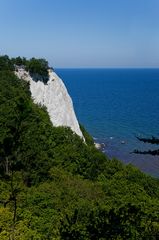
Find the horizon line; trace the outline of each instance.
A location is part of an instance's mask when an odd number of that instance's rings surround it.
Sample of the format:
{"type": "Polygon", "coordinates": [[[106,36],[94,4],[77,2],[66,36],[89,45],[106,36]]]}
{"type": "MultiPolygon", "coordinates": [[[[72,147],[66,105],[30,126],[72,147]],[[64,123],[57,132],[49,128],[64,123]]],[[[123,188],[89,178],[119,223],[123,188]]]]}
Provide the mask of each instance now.
{"type": "Polygon", "coordinates": [[[57,66],[59,67],[52,67],[55,69],[159,69],[159,66],[157,67],[145,66],[147,67],[61,67],[57,66]]]}

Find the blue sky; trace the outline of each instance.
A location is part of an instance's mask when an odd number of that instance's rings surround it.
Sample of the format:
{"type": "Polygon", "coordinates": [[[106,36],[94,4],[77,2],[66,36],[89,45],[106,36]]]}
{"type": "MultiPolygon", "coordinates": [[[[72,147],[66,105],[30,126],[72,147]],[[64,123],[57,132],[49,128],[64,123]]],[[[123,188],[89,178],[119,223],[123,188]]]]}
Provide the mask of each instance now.
{"type": "Polygon", "coordinates": [[[47,58],[53,67],[159,67],[159,0],[0,0],[0,54],[7,54],[11,56],[42,57],[47,58]]]}

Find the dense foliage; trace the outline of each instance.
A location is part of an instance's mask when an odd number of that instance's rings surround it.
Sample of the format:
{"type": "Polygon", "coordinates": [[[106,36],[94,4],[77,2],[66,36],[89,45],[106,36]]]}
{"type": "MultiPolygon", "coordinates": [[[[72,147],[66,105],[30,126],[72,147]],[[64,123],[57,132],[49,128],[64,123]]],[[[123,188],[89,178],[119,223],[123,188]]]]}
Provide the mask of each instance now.
{"type": "Polygon", "coordinates": [[[123,239],[127,240],[132,239],[143,239],[152,240],[159,239],[159,182],[158,180],[146,175],[131,165],[124,165],[116,159],[110,160],[103,154],[95,148],[92,139],[81,125],[86,141],[85,143],[74,133],[69,128],[59,127],[53,127],[45,109],[34,104],[31,98],[28,84],[14,76],[11,68],[5,65],[0,70],[0,239],[4,240],[8,239],[17,240],[50,240],[57,239],[86,240],[123,239]]]}
{"type": "Polygon", "coordinates": [[[14,64],[13,64],[11,59],[6,55],[2,56],[0,56],[0,71],[13,71],[14,69],[14,64]]]}
{"type": "Polygon", "coordinates": [[[44,59],[38,59],[32,58],[28,60],[25,58],[23,57],[22,59],[20,56],[16,58],[11,58],[11,59],[6,55],[2,56],[0,56],[0,71],[5,71],[3,70],[12,71],[17,70],[18,67],[23,67],[25,70],[29,72],[32,77],[35,81],[39,80],[44,82],[46,84],[49,78],[48,73],[49,65],[48,67],[48,62],[44,59]]]}
{"type": "Polygon", "coordinates": [[[26,70],[29,71],[30,75],[35,79],[33,80],[40,80],[44,82],[45,83],[47,83],[49,77],[48,76],[48,62],[44,59],[37,59],[33,58],[28,61],[27,60],[26,66],[26,70]]]}

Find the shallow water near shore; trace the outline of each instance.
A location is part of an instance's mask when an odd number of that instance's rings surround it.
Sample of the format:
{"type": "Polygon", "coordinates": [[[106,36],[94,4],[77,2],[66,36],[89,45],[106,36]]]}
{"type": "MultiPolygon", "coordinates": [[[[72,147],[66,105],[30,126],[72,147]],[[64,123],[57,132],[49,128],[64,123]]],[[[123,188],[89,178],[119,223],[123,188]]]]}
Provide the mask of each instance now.
{"type": "Polygon", "coordinates": [[[131,152],[135,149],[139,149],[144,150],[156,147],[148,144],[144,144],[138,141],[135,136],[142,136],[151,137],[151,135],[159,136],[159,69],[56,69],[57,74],[62,78],[72,98],[78,119],[95,139],[96,142],[103,143],[102,151],[110,157],[115,157],[121,160],[125,163],[131,163],[135,165],[145,172],[157,177],[159,177],[159,157],[132,154],[131,152]]]}

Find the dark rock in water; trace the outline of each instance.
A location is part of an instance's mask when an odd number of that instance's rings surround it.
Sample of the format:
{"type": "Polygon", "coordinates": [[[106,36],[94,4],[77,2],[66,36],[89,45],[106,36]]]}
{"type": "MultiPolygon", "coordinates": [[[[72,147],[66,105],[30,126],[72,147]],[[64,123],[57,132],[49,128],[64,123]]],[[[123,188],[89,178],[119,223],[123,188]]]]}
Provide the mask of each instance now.
{"type": "Polygon", "coordinates": [[[103,148],[107,145],[105,143],[101,143],[101,147],[103,148]]]}

